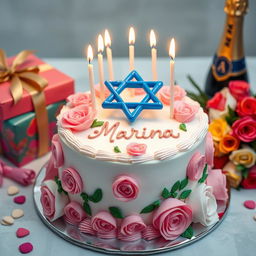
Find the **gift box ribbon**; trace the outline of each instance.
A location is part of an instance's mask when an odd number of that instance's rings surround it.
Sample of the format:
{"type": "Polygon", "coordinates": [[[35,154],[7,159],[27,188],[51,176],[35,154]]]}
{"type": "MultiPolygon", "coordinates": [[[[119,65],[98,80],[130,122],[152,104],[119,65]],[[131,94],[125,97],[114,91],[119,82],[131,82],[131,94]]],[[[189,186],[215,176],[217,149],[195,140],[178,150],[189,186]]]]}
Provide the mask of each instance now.
{"type": "Polygon", "coordinates": [[[33,66],[21,68],[21,64],[25,62],[27,58],[30,54],[34,53],[34,51],[28,50],[21,51],[14,59],[11,65],[7,65],[7,58],[5,53],[3,49],[0,49],[0,87],[3,82],[10,81],[10,92],[13,98],[15,105],[22,97],[24,88],[31,95],[36,117],[38,131],[39,143],[38,152],[38,156],[42,156],[44,154],[48,151],[48,115],[46,109],[45,96],[43,90],[48,85],[48,81],[44,78],[39,75],[38,73],[43,70],[51,68],[49,65],[44,64],[43,67],[37,66],[33,66]]]}

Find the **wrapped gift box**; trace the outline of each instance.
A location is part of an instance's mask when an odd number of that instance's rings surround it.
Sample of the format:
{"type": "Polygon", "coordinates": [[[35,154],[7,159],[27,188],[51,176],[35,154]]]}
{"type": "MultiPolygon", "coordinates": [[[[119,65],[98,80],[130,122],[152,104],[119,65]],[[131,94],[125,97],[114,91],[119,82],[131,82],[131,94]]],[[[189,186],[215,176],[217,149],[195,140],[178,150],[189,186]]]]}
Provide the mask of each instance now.
{"type": "MultiPolygon", "coordinates": [[[[37,129],[35,113],[34,112],[30,112],[8,119],[2,123],[1,132],[1,143],[4,155],[7,158],[17,166],[21,166],[28,163],[33,160],[37,158],[38,138],[38,133],[37,129]]],[[[48,105],[47,110],[49,123],[48,128],[49,140],[48,144],[50,150],[50,142],[52,137],[56,132],[56,117],[59,112],[61,108],[65,103],[65,101],[60,101],[60,102],[48,105]]]]}

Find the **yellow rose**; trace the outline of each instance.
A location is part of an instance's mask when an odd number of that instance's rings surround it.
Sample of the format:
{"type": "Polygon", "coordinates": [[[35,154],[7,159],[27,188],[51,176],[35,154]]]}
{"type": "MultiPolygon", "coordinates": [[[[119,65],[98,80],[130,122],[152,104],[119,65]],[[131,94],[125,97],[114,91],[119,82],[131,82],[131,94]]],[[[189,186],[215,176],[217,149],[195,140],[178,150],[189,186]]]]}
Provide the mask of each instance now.
{"type": "Polygon", "coordinates": [[[211,132],[212,136],[215,141],[220,141],[223,137],[226,133],[227,134],[230,129],[230,128],[227,123],[224,119],[216,119],[212,121],[209,126],[209,131],[211,132]]]}
{"type": "Polygon", "coordinates": [[[246,167],[252,167],[255,163],[256,159],[256,155],[254,151],[249,147],[244,147],[244,148],[234,151],[230,154],[229,159],[236,165],[240,164],[245,166],[246,167]]]}
{"type": "Polygon", "coordinates": [[[242,176],[241,171],[239,171],[237,170],[235,165],[230,161],[223,167],[223,172],[226,176],[229,183],[231,187],[236,188],[238,187],[242,180],[242,176]]]}

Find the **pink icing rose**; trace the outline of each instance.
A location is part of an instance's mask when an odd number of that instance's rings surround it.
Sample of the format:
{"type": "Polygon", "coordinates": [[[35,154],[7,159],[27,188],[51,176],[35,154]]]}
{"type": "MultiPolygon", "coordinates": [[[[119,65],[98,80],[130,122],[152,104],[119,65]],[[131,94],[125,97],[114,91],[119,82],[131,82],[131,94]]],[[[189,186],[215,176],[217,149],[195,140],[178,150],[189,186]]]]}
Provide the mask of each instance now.
{"type": "Polygon", "coordinates": [[[256,120],[249,116],[247,116],[235,121],[232,125],[232,135],[244,142],[251,142],[255,140],[256,138],[256,120]]]}
{"type": "Polygon", "coordinates": [[[81,222],[79,223],[79,227],[78,227],[81,232],[84,233],[92,235],[96,235],[95,231],[92,229],[91,222],[91,218],[86,218],[81,222]]]}
{"type": "Polygon", "coordinates": [[[50,180],[54,180],[55,177],[58,176],[58,168],[55,167],[55,161],[53,155],[54,154],[52,154],[48,162],[46,169],[46,173],[43,181],[50,180]]]}
{"type": "Polygon", "coordinates": [[[226,176],[222,173],[221,169],[213,169],[209,171],[208,176],[206,182],[206,184],[212,187],[213,189],[213,195],[215,196],[216,200],[222,201],[226,201],[228,199],[228,195],[226,187],[226,176]]]}
{"type": "Polygon", "coordinates": [[[200,179],[201,178],[206,161],[205,156],[204,156],[199,152],[195,152],[189,162],[187,168],[187,175],[189,179],[190,180],[195,181],[200,179]]]}
{"type": "Polygon", "coordinates": [[[120,239],[126,241],[133,241],[138,240],[138,236],[140,239],[142,235],[141,233],[146,227],[146,226],[142,219],[139,215],[131,215],[124,218],[121,224],[120,230],[120,234],[122,235],[119,235],[120,239]]]}
{"type": "Polygon", "coordinates": [[[81,177],[77,171],[75,169],[71,168],[66,168],[68,169],[64,169],[61,175],[61,180],[63,188],[66,192],[73,194],[81,193],[83,189],[83,183],[81,177]]]}
{"type": "Polygon", "coordinates": [[[205,148],[205,155],[206,163],[211,167],[213,167],[214,163],[214,145],[212,136],[210,132],[208,132],[206,137],[205,148]]]}
{"type": "Polygon", "coordinates": [[[52,139],[52,144],[51,148],[52,154],[54,160],[54,164],[55,168],[61,167],[64,163],[64,157],[61,142],[60,144],[60,139],[58,134],[55,134],[52,139]]]}
{"type": "Polygon", "coordinates": [[[70,129],[74,131],[81,131],[89,129],[94,120],[96,113],[92,108],[86,105],[80,105],[67,111],[63,113],[63,114],[60,121],[61,126],[64,128],[70,129]]]}
{"type": "Polygon", "coordinates": [[[117,225],[115,218],[108,212],[106,211],[101,211],[94,216],[91,221],[91,224],[94,231],[97,232],[97,236],[101,238],[109,239],[114,238],[116,237],[117,225]]]}
{"type": "MultiPolygon", "coordinates": [[[[170,105],[170,86],[164,86],[160,89],[159,94],[160,100],[166,105],[170,105]]],[[[179,101],[183,99],[186,95],[186,91],[184,89],[177,85],[175,85],[174,88],[174,101],[179,101]]]]}
{"type": "Polygon", "coordinates": [[[112,190],[114,195],[117,200],[121,201],[126,202],[136,199],[138,195],[139,191],[139,186],[136,180],[133,178],[129,176],[125,175],[122,175],[117,177],[112,185],[112,190]]]}
{"type": "Polygon", "coordinates": [[[42,186],[41,189],[41,196],[40,200],[42,205],[44,215],[50,220],[54,217],[55,213],[55,197],[48,187],[46,186],[42,186]]]}
{"type": "Polygon", "coordinates": [[[70,224],[76,225],[82,221],[86,216],[86,214],[84,210],[80,204],[77,202],[73,201],[71,202],[65,206],[64,211],[65,216],[67,220],[70,224]]]}
{"type": "Polygon", "coordinates": [[[160,233],[163,238],[167,240],[174,240],[178,237],[188,228],[192,221],[192,211],[190,207],[188,205],[181,201],[177,199],[173,198],[169,198],[162,202],[160,206],[155,212],[153,216],[153,225],[160,233]]]}
{"type": "Polygon", "coordinates": [[[230,92],[235,99],[238,100],[238,101],[247,96],[249,96],[250,91],[250,87],[249,83],[246,82],[241,80],[236,80],[234,81],[230,81],[229,84],[229,88],[230,92]]]}
{"type": "Polygon", "coordinates": [[[160,237],[161,235],[159,231],[160,230],[155,229],[153,225],[148,225],[145,230],[143,230],[142,234],[142,238],[148,241],[155,239],[160,237]]]}
{"type": "Polygon", "coordinates": [[[91,94],[87,92],[85,93],[78,93],[68,96],[67,99],[68,106],[72,108],[77,106],[82,105],[91,106],[92,103],[91,94]]]}
{"type": "Polygon", "coordinates": [[[175,101],[174,104],[174,119],[178,121],[178,122],[185,123],[190,122],[194,119],[195,115],[198,111],[199,109],[199,105],[193,105],[189,103],[187,103],[183,101],[175,101]]]}
{"type": "Polygon", "coordinates": [[[135,156],[139,156],[145,154],[147,147],[147,145],[145,144],[133,143],[131,143],[127,145],[126,150],[127,148],[127,153],[130,155],[135,156]]]}

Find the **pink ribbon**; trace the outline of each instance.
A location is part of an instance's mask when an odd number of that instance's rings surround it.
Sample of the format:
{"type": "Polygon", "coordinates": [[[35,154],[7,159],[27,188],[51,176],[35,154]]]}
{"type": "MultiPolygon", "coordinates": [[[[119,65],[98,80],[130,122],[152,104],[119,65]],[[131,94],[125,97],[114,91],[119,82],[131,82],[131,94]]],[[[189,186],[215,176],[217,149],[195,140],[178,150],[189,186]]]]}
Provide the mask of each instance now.
{"type": "Polygon", "coordinates": [[[34,179],[36,175],[34,170],[30,169],[13,167],[9,166],[6,164],[1,160],[0,161],[0,186],[2,185],[3,181],[3,177],[6,177],[11,179],[25,186],[32,184],[34,179]]]}

